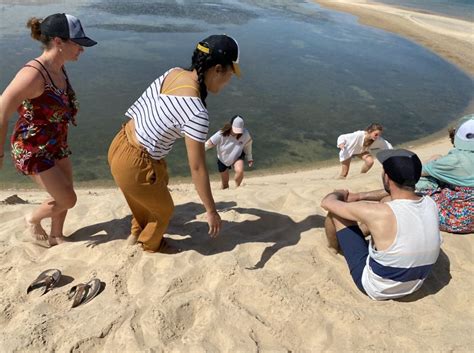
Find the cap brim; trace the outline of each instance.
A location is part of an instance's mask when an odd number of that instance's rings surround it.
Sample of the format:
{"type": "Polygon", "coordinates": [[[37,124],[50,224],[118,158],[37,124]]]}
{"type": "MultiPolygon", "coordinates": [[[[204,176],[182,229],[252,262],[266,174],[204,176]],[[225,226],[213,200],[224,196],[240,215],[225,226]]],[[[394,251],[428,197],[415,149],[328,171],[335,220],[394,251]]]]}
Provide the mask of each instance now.
{"type": "Polygon", "coordinates": [[[233,70],[235,74],[237,77],[241,77],[241,73],[239,64],[235,62],[232,63],[233,67],[233,70]]]}
{"type": "Polygon", "coordinates": [[[383,164],[384,161],[397,154],[393,152],[397,150],[394,150],[386,149],[381,151],[376,154],[376,157],[379,162],[383,164]]]}
{"type": "Polygon", "coordinates": [[[87,37],[83,37],[85,38],[70,38],[70,40],[84,47],[91,47],[97,44],[97,42],[87,37]]]}
{"type": "Polygon", "coordinates": [[[232,127],[232,131],[236,134],[241,134],[243,133],[243,129],[241,128],[236,128],[232,127]]]}

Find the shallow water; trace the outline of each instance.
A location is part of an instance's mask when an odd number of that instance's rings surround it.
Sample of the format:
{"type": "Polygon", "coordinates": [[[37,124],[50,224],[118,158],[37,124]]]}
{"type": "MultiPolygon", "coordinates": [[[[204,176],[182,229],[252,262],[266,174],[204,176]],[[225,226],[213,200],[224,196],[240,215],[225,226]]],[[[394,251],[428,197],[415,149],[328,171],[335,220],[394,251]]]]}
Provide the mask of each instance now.
{"type": "MultiPolygon", "coordinates": [[[[116,1],[98,0],[79,1],[65,0],[41,5],[0,5],[0,91],[4,89],[17,71],[26,61],[40,54],[39,43],[31,40],[24,24],[30,16],[42,17],[55,12],[68,12],[80,18],[88,36],[98,41],[99,45],[87,49],[76,63],[68,63],[67,68],[81,105],[78,128],[70,128],[70,142],[76,181],[111,181],[106,159],[108,145],[124,120],[124,112],[153,80],[170,67],[179,66],[188,67],[195,43],[212,33],[226,33],[238,39],[242,53],[241,58],[242,78],[233,80],[219,96],[209,96],[207,101],[211,118],[211,134],[235,114],[242,114],[254,139],[255,169],[303,166],[338,156],[335,141],[339,134],[361,129],[375,120],[386,127],[385,137],[395,144],[422,137],[438,130],[458,117],[472,97],[473,81],[450,64],[421,47],[398,36],[376,29],[359,25],[353,16],[322,9],[316,4],[299,1],[116,1]]],[[[189,175],[184,145],[180,140],[167,159],[171,176],[189,175]]],[[[19,176],[7,159],[0,175],[0,183],[29,182],[28,178],[19,176]]],[[[207,154],[210,171],[215,172],[215,150],[207,154]]]]}

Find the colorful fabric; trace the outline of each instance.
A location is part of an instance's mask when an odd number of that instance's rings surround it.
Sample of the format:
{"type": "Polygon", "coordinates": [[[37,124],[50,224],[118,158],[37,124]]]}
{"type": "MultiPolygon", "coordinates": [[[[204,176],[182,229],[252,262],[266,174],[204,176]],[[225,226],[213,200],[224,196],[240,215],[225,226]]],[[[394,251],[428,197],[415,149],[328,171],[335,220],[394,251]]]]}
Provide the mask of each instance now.
{"type": "Polygon", "coordinates": [[[31,99],[24,100],[17,110],[19,118],[15,125],[11,139],[12,156],[16,168],[25,175],[31,175],[40,173],[54,166],[56,161],[71,155],[67,140],[69,122],[75,124],[75,117],[78,105],[72,88],[67,80],[67,91],[59,90],[51,83],[45,83],[44,92],[38,97],[31,99]]]}
{"type": "Polygon", "coordinates": [[[431,197],[437,204],[439,212],[439,216],[440,230],[452,233],[457,233],[461,234],[474,233],[474,188],[472,187],[448,186],[450,187],[439,188],[428,190],[423,190],[422,193],[431,197]]]}

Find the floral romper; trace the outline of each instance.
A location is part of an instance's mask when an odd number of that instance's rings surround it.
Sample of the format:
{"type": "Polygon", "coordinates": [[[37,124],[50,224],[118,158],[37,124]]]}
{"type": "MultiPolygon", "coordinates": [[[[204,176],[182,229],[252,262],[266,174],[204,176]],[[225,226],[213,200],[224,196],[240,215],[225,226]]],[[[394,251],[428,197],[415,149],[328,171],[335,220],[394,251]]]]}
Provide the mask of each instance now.
{"type": "Polygon", "coordinates": [[[16,168],[25,175],[32,175],[40,173],[49,169],[55,165],[55,161],[69,156],[71,152],[67,143],[68,123],[75,125],[75,116],[77,112],[77,103],[74,92],[63,66],[62,70],[66,78],[67,86],[66,92],[57,88],[54,83],[49,73],[41,62],[34,60],[40,64],[48,76],[48,81],[41,70],[30,65],[24,66],[32,67],[40,72],[45,82],[44,92],[39,97],[24,100],[17,110],[19,118],[14,128],[11,140],[12,157],[16,168]]]}

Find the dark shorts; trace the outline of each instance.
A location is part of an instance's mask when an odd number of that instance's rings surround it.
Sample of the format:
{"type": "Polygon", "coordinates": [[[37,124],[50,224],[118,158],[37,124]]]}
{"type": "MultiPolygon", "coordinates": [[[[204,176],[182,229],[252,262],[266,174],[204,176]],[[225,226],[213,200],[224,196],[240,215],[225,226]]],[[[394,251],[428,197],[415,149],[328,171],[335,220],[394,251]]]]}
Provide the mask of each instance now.
{"type": "MultiPolygon", "coordinates": [[[[224,172],[228,169],[232,169],[232,166],[227,166],[218,159],[217,160],[218,171],[221,173],[224,172]]],[[[242,152],[240,156],[238,157],[236,161],[239,160],[244,160],[245,158],[245,152],[242,152]]]]}
{"type": "Polygon", "coordinates": [[[357,286],[364,294],[366,293],[362,285],[362,281],[361,280],[363,271],[366,265],[367,257],[369,256],[368,247],[368,242],[365,240],[362,232],[358,226],[350,226],[341,230],[336,233],[339,244],[348,265],[352,278],[357,286]]]}

